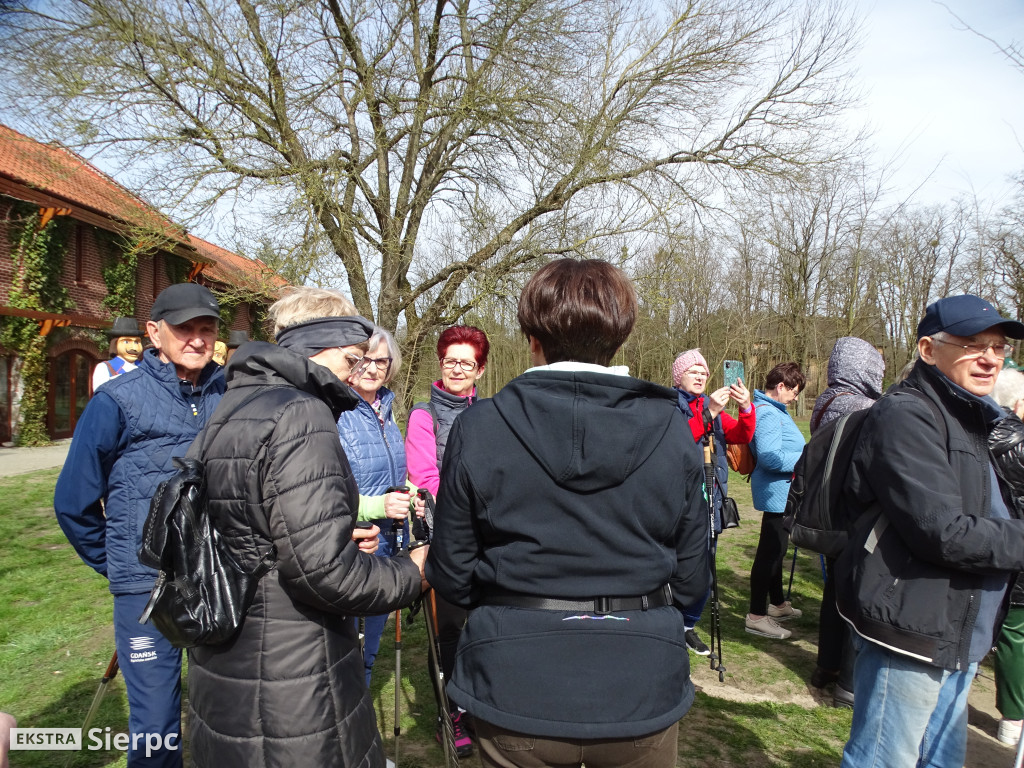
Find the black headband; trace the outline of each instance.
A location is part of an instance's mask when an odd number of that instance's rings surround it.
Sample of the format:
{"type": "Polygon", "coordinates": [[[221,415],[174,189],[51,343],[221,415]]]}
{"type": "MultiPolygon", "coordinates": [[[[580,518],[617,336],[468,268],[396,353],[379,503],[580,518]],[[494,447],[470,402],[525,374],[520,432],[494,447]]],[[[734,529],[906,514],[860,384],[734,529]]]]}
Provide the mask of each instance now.
{"type": "Polygon", "coordinates": [[[277,343],[281,346],[292,350],[307,357],[312,356],[326,349],[357,344],[367,341],[372,334],[374,326],[371,322],[360,316],[335,316],[314,319],[287,327],[278,332],[276,336],[277,343]]]}

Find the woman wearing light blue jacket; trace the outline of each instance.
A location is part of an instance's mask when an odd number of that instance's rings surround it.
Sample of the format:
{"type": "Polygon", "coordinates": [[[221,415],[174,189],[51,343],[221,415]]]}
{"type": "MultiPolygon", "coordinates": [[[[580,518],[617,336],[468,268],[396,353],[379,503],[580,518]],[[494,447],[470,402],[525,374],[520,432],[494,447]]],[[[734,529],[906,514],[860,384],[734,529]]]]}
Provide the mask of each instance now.
{"type": "Polygon", "coordinates": [[[788,542],[788,535],[783,526],[783,514],[793,471],[805,445],[803,436],[787,410],[787,405],[795,401],[807,382],[796,362],[787,362],[775,366],[768,374],[764,391],[756,390],[753,401],[756,411],[756,428],[750,447],[758,462],[750,478],[754,508],[762,512],[760,536],[750,575],[750,611],[744,620],[747,633],[779,639],[789,638],[793,634],[778,623],[802,615],[801,611],[792,607],[783,592],[783,562],[788,542]]]}

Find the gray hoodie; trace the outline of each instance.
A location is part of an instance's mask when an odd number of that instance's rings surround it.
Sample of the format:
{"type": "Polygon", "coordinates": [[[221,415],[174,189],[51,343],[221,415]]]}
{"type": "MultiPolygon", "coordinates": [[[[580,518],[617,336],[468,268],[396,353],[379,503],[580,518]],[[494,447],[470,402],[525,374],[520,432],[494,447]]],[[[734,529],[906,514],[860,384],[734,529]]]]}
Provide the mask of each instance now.
{"type": "Polygon", "coordinates": [[[811,419],[811,429],[812,433],[820,426],[849,413],[869,407],[882,395],[882,383],[885,365],[882,355],[868,342],[856,337],[843,337],[837,340],[829,359],[827,375],[828,386],[816,400],[811,419]]]}

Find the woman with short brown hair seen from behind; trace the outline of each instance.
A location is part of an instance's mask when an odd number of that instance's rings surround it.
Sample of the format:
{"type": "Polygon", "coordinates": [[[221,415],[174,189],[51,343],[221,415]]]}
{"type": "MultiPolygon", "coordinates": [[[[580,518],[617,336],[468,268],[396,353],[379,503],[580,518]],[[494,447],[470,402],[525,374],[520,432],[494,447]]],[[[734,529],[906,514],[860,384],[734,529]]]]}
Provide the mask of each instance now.
{"type": "Polygon", "coordinates": [[[702,467],[672,390],[630,377],[624,367],[607,367],[632,330],[637,310],[634,288],[622,271],[604,261],[563,259],[546,264],[529,280],[520,297],[518,317],[535,365],[488,399],[461,413],[450,432],[439,494],[434,543],[427,561],[432,584],[446,599],[471,611],[459,644],[454,675],[447,688],[473,717],[483,766],[553,765],[603,767],[667,768],[676,764],[678,722],[694,701],[681,607],[702,597],[708,586],[707,542],[710,527],[702,494],[702,467]]]}

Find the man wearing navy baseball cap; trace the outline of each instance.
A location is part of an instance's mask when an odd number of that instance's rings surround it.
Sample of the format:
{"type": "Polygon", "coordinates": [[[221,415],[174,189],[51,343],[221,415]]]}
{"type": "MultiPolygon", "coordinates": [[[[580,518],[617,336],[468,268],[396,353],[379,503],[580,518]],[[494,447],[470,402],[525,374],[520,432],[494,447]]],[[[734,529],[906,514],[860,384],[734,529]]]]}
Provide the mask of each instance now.
{"type": "Polygon", "coordinates": [[[1011,574],[1024,569],[1024,521],[1013,518],[1007,490],[1001,487],[987,448],[988,431],[1004,414],[989,396],[1005,358],[1014,351],[1006,339],[1024,337],[1024,324],[1004,317],[988,302],[974,294],[943,298],[928,306],[918,326],[918,360],[909,376],[875,403],[865,417],[844,488],[848,505],[859,513],[851,525],[849,544],[836,565],[837,601],[840,614],[856,629],[858,653],[854,677],[855,706],[850,736],[844,750],[842,768],[873,766],[963,766],[966,750],[968,692],[979,662],[992,646],[1011,574]]]}
{"type": "Polygon", "coordinates": [[[157,574],[140,563],[137,556],[150,500],[159,483],[174,473],[174,458],[183,456],[214,410],[226,387],[221,367],[211,361],[219,323],[219,304],[208,288],[192,283],[170,285],[156,297],[146,329],[154,346],[145,351],[136,369],[115,378],[96,391],[79,419],[69,453],[56,485],[54,504],[58,522],[82,560],[107,579],[114,598],[115,644],[128,695],[131,738],[128,755],[129,767],[181,768],[182,762],[180,715],[181,654],[151,625],[138,623],[157,574]],[[159,734],[161,746],[153,751],[147,738],[159,734]]]}

